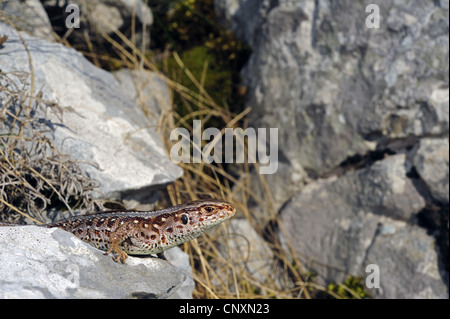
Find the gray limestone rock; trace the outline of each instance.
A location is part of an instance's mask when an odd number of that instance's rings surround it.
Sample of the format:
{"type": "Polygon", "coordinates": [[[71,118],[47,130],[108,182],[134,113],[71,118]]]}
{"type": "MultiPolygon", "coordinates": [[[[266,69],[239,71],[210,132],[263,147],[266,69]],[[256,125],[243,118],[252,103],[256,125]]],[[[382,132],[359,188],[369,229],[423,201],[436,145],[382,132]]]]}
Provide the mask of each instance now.
{"type": "Polygon", "coordinates": [[[74,0],[69,2],[74,5],[79,9],[79,19],[75,19],[73,15],[75,11],[67,7],[69,3],[56,0],[45,0],[41,2],[49,13],[53,27],[62,36],[67,34],[70,38],[70,42],[79,45],[86,45],[86,38],[96,49],[110,45],[106,37],[110,37],[128,49],[128,44],[117,36],[115,32],[120,32],[140,50],[144,51],[148,49],[150,44],[149,30],[153,22],[153,16],[149,7],[142,0],[74,0]],[[78,27],[73,27],[69,24],[79,21],[78,27]]]}
{"type": "Polygon", "coordinates": [[[360,274],[363,274],[362,268],[372,264],[378,265],[380,272],[380,288],[376,288],[368,289],[374,297],[387,298],[415,298],[419,299],[442,298],[448,298],[448,275],[440,270],[438,266],[439,262],[434,241],[427,233],[424,229],[401,222],[388,219],[384,219],[379,221],[377,230],[366,253],[364,261],[363,261],[360,274]]]}
{"type": "MultiPolygon", "coordinates": [[[[449,1],[424,1],[419,4],[408,1],[370,1],[380,9],[380,28],[370,28],[366,24],[368,2],[289,0],[272,1],[232,0],[214,0],[215,7],[223,23],[252,47],[252,55],[241,73],[248,91],[246,104],[252,106],[249,126],[263,128],[278,128],[279,154],[283,169],[267,179],[270,196],[262,192],[257,176],[245,177],[251,180],[250,189],[264,200],[271,197],[281,216],[280,232],[286,246],[290,243],[295,251],[327,280],[342,280],[346,274],[364,274],[363,261],[376,252],[388,254],[379,265],[395,261],[395,268],[391,263],[385,276],[384,291],[374,295],[384,297],[444,297],[447,276],[436,271],[439,262],[434,247],[435,239],[410,222],[418,213],[434,204],[421,188],[424,184],[434,201],[441,203],[440,210],[448,212],[448,154],[448,105],[449,1]],[[381,226],[394,224],[404,226],[387,237],[377,236],[381,226]],[[379,154],[396,155],[380,160],[379,154]],[[286,195],[296,194],[288,202],[286,195]],[[398,273],[403,266],[406,270],[404,274],[398,273]]],[[[264,227],[270,218],[264,205],[255,201],[252,208],[264,227]]]]}
{"type": "Polygon", "coordinates": [[[155,124],[157,123],[161,115],[165,114],[170,111],[171,104],[169,89],[167,84],[157,73],[146,70],[135,70],[123,68],[118,71],[113,72],[113,74],[129,98],[134,101],[155,124]]]}
{"type": "Polygon", "coordinates": [[[419,6],[410,2],[397,2],[373,1],[380,9],[381,20],[379,29],[368,29],[365,24],[365,3],[349,1],[275,1],[215,0],[216,7],[228,26],[246,40],[252,47],[253,53],[242,73],[248,92],[247,104],[252,106],[253,127],[277,127],[284,146],[280,151],[294,167],[302,167],[313,178],[320,176],[352,156],[366,153],[387,140],[448,132],[448,2],[424,2],[419,6]]]}
{"type": "Polygon", "coordinates": [[[230,221],[230,239],[227,243],[226,247],[222,247],[222,252],[224,256],[232,256],[234,265],[238,275],[240,275],[239,271],[246,275],[253,276],[251,277],[261,283],[276,279],[275,272],[275,257],[268,243],[265,242],[256,232],[246,219],[234,219],[230,221]]]}
{"type": "MultiPolygon", "coordinates": [[[[61,45],[22,34],[31,57],[34,77],[34,95],[42,92],[42,98],[48,101],[53,101],[60,106],[61,114],[49,111],[45,114],[35,114],[47,122],[51,131],[48,135],[54,144],[63,152],[80,161],[80,165],[90,177],[100,183],[99,191],[105,195],[118,196],[125,192],[132,192],[151,194],[151,190],[171,182],[181,176],[182,169],[173,164],[167,155],[160,136],[156,131],[157,120],[146,117],[144,113],[127,95],[111,74],[94,66],[79,53],[74,50],[61,45]]],[[[30,62],[25,48],[14,29],[4,24],[0,24],[0,34],[5,34],[9,37],[1,50],[0,59],[0,69],[4,72],[30,72],[30,62]]],[[[155,90],[155,96],[165,93],[155,90]]],[[[27,80],[30,89],[30,79],[30,75],[27,80]]]]}
{"type": "Polygon", "coordinates": [[[432,197],[436,200],[448,205],[449,201],[449,143],[448,138],[442,139],[435,139],[425,138],[420,140],[420,145],[414,158],[414,164],[418,173],[429,189],[432,197]]]}
{"type": "Polygon", "coordinates": [[[103,252],[80,240],[71,234],[56,228],[50,229],[34,226],[21,226],[17,227],[0,227],[0,298],[140,298],[166,298],[175,293],[185,280],[185,273],[167,261],[155,258],[138,258],[130,256],[124,264],[114,262],[110,256],[104,256],[103,252]]]}
{"type": "Polygon", "coordinates": [[[17,29],[24,31],[30,34],[50,41],[54,41],[53,30],[46,12],[42,4],[39,0],[18,0],[14,1],[2,1],[0,4],[0,8],[7,16],[17,29]]]}
{"type": "Polygon", "coordinates": [[[442,279],[446,276],[438,271],[438,256],[434,247],[434,238],[428,235],[424,229],[406,223],[411,217],[425,206],[425,202],[406,175],[404,167],[405,155],[395,155],[375,163],[371,167],[347,173],[341,176],[312,182],[292,198],[281,210],[280,236],[285,249],[292,248],[307,268],[315,270],[324,282],[343,281],[349,275],[366,277],[365,268],[372,263],[379,266],[381,274],[381,285],[384,289],[371,291],[374,296],[386,298],[417,298],[426,297],[443,298],[448,294],[446,285],[442,279]]]}
{"type": "Polygon", "coordinates": [[[175,292],[168,297],[171,299],[192,299],[192,295],[195,288],[195,282],[193,278],[192,272],[192,268],[190,264],[189,255],[185,253],[178,247],[175,247],[166,251],[165,252],[165,256],[171,265],[175,266],[178,270],[184,273],[185,279],[175,292]]]}

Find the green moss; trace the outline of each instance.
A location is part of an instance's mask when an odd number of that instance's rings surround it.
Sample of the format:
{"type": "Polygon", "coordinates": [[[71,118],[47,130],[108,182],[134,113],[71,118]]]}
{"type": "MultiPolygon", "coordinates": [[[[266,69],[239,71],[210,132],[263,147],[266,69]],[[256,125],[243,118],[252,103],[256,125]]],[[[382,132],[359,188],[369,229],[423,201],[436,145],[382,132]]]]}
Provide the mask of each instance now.
{"type": "MultiPolygon", "coordinates": [[[[206,65],[206,75],[204,83],[204,88],[215,102],[219,104],[227,103],[232,93],[232,74],[231,70],[218,64],[216,57],[206,46],[200,45],[185,51],[180,56],[185,66],[200,83],[200,81],[206,65]]],[[[179,67],[174,58],[169,58],[167,62],[167,70],[171,78],[194,92],[198,92],[199,90],[186,74],[184,70],[179,67]]],[[[187,109],[180,96],[175,96],[176,109],[181,116],[185,115],[190,111],[195,111],[199,107],[191,104],[192,110],[187,109]]]]}
{"type": "MultiPolygon", "coordinates": [[[[185,66],[194,76],[197,81],[201,81],[205,66],[207,66],[204,88],[217,105],[222,105],[237,113],[241,111],[243,106],[243,96],[239,89],[240,80],[239,71],[249,57],[250,50],[244,43],[240,41],[229,31],[222,29],[216,22],[217,18],[214,11],[213,0],[151,0],[149,4],[155,17],[155,22],[151,30],[152,38],[152,50],[161,52],[167,48],[178,53],[185,66]]],[[[160,66],[167,66],[162,70],[168,73],[170,78],[195,92],[199,92],[199,90],[186,75],[173,58],[169,55],[166,61],[160,62],[160,66]]],[[[198,109],[198,105],[186,101],[182,96],[175,94],[174,99],[176,112],[182,117],[198,109]]]]}
{"type": "Polygon", "coordinates": [[[364,282],[362,277],[349,276],[341,286],[335,283],[332,283],[327,286],[328,291],[332,292],[336,294],[343,299],[356,299],[355,295],[359,296],[359,297],[364,299],[366,298],[370,298],[370,294],[365,290],[364,282]],[[349,292],[350,289],[353,293],[349,292]]]}

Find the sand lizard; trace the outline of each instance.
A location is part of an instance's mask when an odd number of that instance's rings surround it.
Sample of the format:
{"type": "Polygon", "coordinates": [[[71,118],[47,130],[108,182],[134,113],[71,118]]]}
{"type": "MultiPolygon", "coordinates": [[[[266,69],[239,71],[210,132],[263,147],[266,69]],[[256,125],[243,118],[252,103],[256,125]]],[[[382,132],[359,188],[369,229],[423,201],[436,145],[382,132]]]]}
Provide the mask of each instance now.
{"type": "Polygon", "coordinates": [[[163,251],[186,242],[199,236],[204,232],[218,225],[234,216],[236,209],[230,204],[221,200],[211,199],[192,202],[156,211],[121,211],[107,212],[89,215],[76,216],[49,224],[41,225],[47,227],[57,227],[70,232],[82,240],[101,250],[106,251],[106,255],[112,252],[116,254],[115,261],[124,263],[129,255],[145,255],[156,254],[161,258],[165,259],[163,251]]]}

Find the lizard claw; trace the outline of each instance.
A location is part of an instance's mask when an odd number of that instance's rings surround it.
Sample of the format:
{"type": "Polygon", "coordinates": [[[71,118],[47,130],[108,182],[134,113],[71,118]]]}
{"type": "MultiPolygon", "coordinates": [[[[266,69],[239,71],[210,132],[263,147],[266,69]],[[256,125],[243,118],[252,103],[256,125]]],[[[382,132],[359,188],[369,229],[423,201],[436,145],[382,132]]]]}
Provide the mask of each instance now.
{"type": "Polygon", "coordinates": [[[121,261],[122,264],[124,264],[128,256],[127,253],[126,253],[119,248],[117,247],[113,247],[113,244],[109,249],[104,255],[107,255],[113,252],[118,256],[112,258],[116,262],[121,261]]]}

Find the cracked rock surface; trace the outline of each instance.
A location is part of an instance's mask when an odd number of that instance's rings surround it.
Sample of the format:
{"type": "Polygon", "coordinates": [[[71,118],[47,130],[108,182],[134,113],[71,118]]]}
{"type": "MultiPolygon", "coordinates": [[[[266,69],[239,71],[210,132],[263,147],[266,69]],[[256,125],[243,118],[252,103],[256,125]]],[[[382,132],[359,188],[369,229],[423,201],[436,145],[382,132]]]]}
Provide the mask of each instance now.
{"type": "Polygon", "coordinates": [[[324,281],[344,281],[348,275],[363,275],[368,264],[376,264],[380,269],[380,284],[382,289],[373,290],[376,295],[385,298],[436,298],[445,296],[447,288],[442,280],[438,265],[438,257],[434,247],[434,238],[428,235],[426,230],[416,226],[409,226],[408,222],[414,213],[424,208],[425,202],[406,175],[404,167],[405,155],[396,155],[380,161],[368,168],[347,173],[338,178],[334,177],[313,182],[309,184],[281,209],[280,234],[283,245],[287,250],[291,246],[307,267],[315,270],[324,281]],[[416,289],[410,290],[411,285],[416,289]]]}
{"type": "MultiPolygon", "coordinates": [[[[365,26],[365,2],[285,0],[275,1],[215,0],[215,7],[224,24],[249,44],[254,52],[241,74],[248,89],[247,104],[252,106],[253,116],[250,126],[261,128],[278,128],[279,172],[265,176],[271,197],[267,196],[257,183],[251,183],[253,192],[268,200],[262,205],[254,201],[252,211],[259,225],[269,225],[276,230],[285,248],[291,244],[298,257],[325,282],[342,281],[349,275],[366,277],[365,266],[369,263],[379,264],[382,288],[369,292],[375,297],[432,298],[448,298],[448,193],[449,63],[449,4],[448,0],[416,3],[405,1],[371,1],[378,6],[381,17],[379,29],[365,26]],[[274,214],[280,218],[280,224],[273,226],[274,214]]],[[[258,181],[255,172],[250,180],[258,181]]]]}

